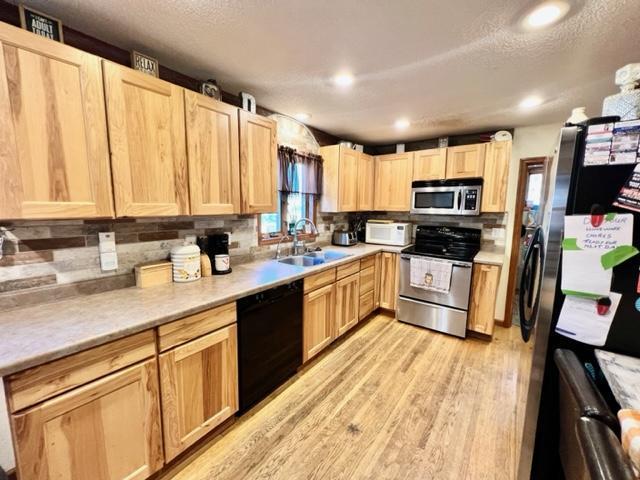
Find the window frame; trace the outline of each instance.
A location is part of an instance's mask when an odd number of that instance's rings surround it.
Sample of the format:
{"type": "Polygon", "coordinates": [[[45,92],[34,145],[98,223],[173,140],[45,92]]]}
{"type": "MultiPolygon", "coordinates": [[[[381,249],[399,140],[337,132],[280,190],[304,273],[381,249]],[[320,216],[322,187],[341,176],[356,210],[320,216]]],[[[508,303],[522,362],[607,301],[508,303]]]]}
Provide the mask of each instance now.
{"type": "MultiPolygon", "coordinates": [[[[262,214],[258,214],[258,223],[257,227],[258,245],[271,245],[279,243],[284,236],[289,236],[289,234],[285,232],[284,222],[282,216],[282,212],[287,212],[287,207],[286,196],[279,192],[280,199],[280,209],[281,215],[280,230],[276,236],[261,233],[262,214]]],[[[310,213],[311,220],[317,225],[317,213],[318,201],[315,199],[313,194],[301,194],[305,195],[306,211],[310,213]]],[[[318,235],[314,233],[304,233],[303,230],[298,230],[298,239],[310,241],[315,241],[318,235]]],[[[284,242],[293,241],[292,240],[284,240],[284,242]]]]}

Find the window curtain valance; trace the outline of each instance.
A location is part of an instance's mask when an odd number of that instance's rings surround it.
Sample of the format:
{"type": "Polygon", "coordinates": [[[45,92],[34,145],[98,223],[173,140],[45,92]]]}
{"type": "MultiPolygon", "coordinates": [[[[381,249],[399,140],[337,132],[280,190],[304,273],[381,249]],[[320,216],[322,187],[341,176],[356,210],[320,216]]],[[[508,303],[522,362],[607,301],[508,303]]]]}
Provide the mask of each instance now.
{"type": "Polygon", "coordinates": [[[278,149],[279,173],[279,190],[286,194],[294,193],[320,195],[322,191],[322,180],[323,176],[322,165],[322,157],[311,153],[298,152],[294,148],[280,145],[278,149]]]}

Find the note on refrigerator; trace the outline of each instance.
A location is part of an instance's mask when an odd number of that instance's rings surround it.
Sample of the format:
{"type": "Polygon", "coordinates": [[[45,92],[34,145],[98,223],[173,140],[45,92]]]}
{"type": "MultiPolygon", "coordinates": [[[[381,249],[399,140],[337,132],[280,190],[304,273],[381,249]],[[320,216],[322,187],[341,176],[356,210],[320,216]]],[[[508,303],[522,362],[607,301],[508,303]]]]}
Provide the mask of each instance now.
{"type": "Polygon", "coordinates": [[[612,268],[637,254],[638,250],[632,245],[633,237],[633,215],[609,213],[600,218],[599,226],[592,226],[592,215],[574,215],[565,217],[565,237],[562,244],[563,250],[562,273],[562,290],[565,294],[591,297],[595,298],[609,295],[612,278],[612,268]]]}
{"type": "Polygon", "coordinates": [[[597,346],[601,346],[605,345],[610,328],[621,298],[621,294],[613,292],[609,292],[609,297],[611,301],[611,305],[608,312],[604,315],[598,314],[596,308],[596,301],[592,299],[567,296],[564,301],[555,331],[560,334],[586,344],[597,346]]]}

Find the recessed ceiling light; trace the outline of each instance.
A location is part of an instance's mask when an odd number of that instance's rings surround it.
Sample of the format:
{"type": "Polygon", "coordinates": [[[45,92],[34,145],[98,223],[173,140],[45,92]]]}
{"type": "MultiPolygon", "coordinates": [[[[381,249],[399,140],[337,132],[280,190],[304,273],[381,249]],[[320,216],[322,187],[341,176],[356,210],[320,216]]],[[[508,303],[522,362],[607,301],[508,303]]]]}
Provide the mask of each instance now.
{"type": "Polygon", "coordinates": [[[543,103],[543,102],[542,98],[538,96],[533,95],[528,97],[527,97],[520,102],[519,106],[523,109],[531,109],[537,107],[543,103]]]}
{"type": "Polygon", "coordinates": [[[354,83],[354,79],[353,75],[349,73],[344,72],[338,74],[334,76],[333,81],[336,86],[344,88],[349,87],[354,83]]]}
{"type": "Polygon", "coordinates": [[[523,27],[530,29],[539,29],[550,25],[558,21],[568,13],[570,6],[566,1],[547,1],[539,5],[526,15],[523,21],[523,27]]]}
{"type": "Polygon", "coordinates": [[[294,114],[294,118],[299,121],[301,122],[308,121],[311,117],[311,115],[307,113],[301,112],[299,113],[294,114]]]}
{"type": "Polygon", "coordinates": [[[410,126],[410,122],[409,120],[405,118],[401,118],[401,119],[396,120],[394,124],[396,129],[403,130],[409,127],[410,126]]]}

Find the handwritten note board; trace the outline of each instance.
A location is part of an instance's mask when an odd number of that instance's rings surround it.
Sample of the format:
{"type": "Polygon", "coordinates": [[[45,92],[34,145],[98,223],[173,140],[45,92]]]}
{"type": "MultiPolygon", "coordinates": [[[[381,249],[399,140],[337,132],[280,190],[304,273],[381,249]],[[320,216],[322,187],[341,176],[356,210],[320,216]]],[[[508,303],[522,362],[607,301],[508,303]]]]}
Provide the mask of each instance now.
{"type": "Polygon", "coordinates": [[[562,282],[561,287],[564,294],[593,298],[597,298],[609,295],[612,277],[612,268],[637,254],[638,250],[632,246],[633,236],[633,215],[610,213],[604,216],[604,221],[598,226],[592,225],[592,215],[574,215],[565,217],[565,237],[563,241],[562,282]]]}

